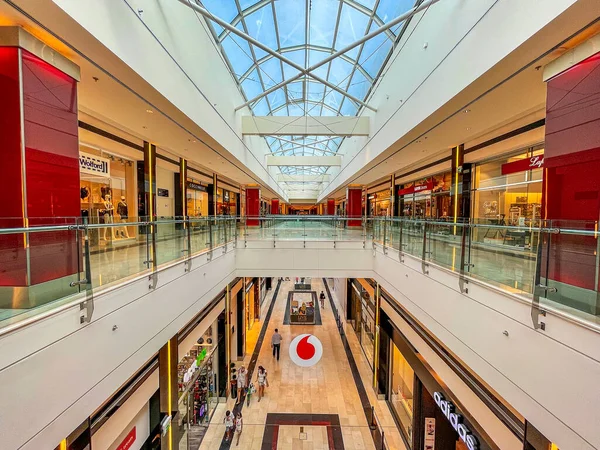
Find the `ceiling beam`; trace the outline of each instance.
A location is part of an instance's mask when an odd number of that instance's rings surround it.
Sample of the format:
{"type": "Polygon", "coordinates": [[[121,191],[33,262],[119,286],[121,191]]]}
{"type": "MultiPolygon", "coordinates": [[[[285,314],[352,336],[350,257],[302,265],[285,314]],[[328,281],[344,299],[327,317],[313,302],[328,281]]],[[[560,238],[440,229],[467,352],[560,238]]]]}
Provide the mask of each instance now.
{"type": "Polygon", "coordinates": [[[342,162],[342,156],[277,156],[267,155],[266,158],[267,166],[320,166],[318,167],[327,166],[341,166],[342,162]]]}
{"type": "Polygon", "coordinates": [[[277,182],[301,182],[305,183],[322,182],[326,182],[330,180],[331,176],[330,174],[310,175],[297,175],[277,174],[277,182]]]}
{"type": "Polygon", "coordinates": [[[310,116],[242,116],[242,135],[294,136],[369,136],[369,131],[370,119],[367,117],[329,117],[325,116],[317,118],[310,116]]]}

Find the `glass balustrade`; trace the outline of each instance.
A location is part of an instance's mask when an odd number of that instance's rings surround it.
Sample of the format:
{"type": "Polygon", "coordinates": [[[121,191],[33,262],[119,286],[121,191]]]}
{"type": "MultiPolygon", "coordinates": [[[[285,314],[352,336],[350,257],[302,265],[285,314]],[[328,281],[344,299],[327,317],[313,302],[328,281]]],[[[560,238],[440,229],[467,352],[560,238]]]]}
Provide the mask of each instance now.
{"type": "Polygon", "coordinates": [[[387,253],[393,249],[422,263],[438,266],[457,273],[461,277],[480,281],[531,300],[536,308],[550,307],[596,323],[600,315],[599,281],[600,254],[597,223],[554,221],[509,226],[476,222],[457,223],[382,217],[361,219],[357,228],[355,218],[320,216],[296,216],[238,217],[225,216],[196,218],[162,217],[152,221],[147,217],[130,218],[121,223],[106,223],[80,218],[34,219],[24,228],[22,218],[2,219],[0,228],[0,328],[25,318],[89,298],[95,291],[117,285],[135,277],[148,276],[164,266],[186,260],[195,255],[207,253],[211,259],[215,249],[239,247],[254,241],[374,242],[383,246],[387,253]]]}

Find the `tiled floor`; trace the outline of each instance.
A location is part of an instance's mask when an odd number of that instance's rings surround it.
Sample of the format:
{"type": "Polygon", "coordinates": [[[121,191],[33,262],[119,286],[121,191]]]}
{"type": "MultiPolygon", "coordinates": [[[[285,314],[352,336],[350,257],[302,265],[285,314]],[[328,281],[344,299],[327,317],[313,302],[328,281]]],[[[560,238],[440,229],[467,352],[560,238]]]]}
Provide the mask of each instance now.
{"type": "MultiPolygon", "coordinates": [[[[261,449],[267,414],[273,413],[326,414],[339,415],[345,449],[374,449],[373,441],[345,351],[331,309],[328,304],[322,312],[323,326],[282,325],[288,290],[293,289],[293,283],[288,281],[282,283],[259,355],[257,363],[267,368],[270,386],[266,390],[265,396],[259,403],[256,394],[251,400],[251,405],[242,409],[244,429],[240,437],[240,449],[261,449]],[[308,368],[297,367],[289,358],[289,343],[297,334],[312,333],[323,343],[323,357],[315,366],[308,368]],[[283,336],[280,362],[273,359],[269,341],[276,327],[283,336]]],[[[229,399],[226,406],[220,406],[201,445],[201,449],[215,449],[220,447],[224,431],[223,421],[225,410],[233,408],[233,400],[229,399]]],[[[358,348],[354,355],[367,391],[372,393],[371,376],[365,370],[369,366],[358,348]]],[[[376,404],[376,410],[384,425],[394,424],[386,404],[376,404]]],[[[294,447],[293,438],[289,448],[315,449],[322,448],[305,440],[294,447]]],[[[319,292],[325,289],[321,279],[313,279],[313,289],[319,292]]],[[[244,363],[248,364],[252,345],[249,333],[248,353],[244,363]]],[[[386,436],[394,436],[390,425],[386,430],[386,436]]],[[[390,448],[404,449],[403,446],[390,445],[390,448]]],[[[315,431],[314,435],[317,443],[319,434],[315,431]]],[[[352,346],[359,343],[350,341],[352,346]]]]}

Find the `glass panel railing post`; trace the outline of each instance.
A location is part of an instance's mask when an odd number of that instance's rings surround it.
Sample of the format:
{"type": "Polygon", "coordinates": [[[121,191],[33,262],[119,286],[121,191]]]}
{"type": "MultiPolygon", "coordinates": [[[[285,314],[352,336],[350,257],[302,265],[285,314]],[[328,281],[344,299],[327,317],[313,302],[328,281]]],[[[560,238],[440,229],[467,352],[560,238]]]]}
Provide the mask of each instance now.
{"type": "Polygon", "coordinates": [[[427,275],[429,274],[427,259],[427,255],[430,253],[427,249],[428,242],[427,238],[428,228],[428,224],[425,220],[422,224],[423,224],[422,251],[421,259],[422,267],[422,272],[427,275]]]}
{"type": "Polygon", "coordinates": [[[387,250],[386,246],[387,242],[387,216],[384,216],[383,221],[383,237],[382,241],[383,245],[383,250],[384,254],[387,254],[387,250]]]}
{"type": "MultiPolygon", "coordinates": [[[[78,259],[80,265],[78,273],[78,281],[70,283],[72,286],[77,283],[79,291],[85,290],[85,301],[80,304],[80,323],[90,323],[94,309],[94,303],[93,294],[89,239],[88,218],[81,218],[81,223],[75,226],[75,231],[74,236],[77,242],[76,245],[79,250],[80,257],[78,259]]],[[[79,222],[78,218],[75,222],[79,222]]]]}
{"type": "Polygon", "coordinates": [[[540,321],[540,316],[545,316],[547,312],[540,307],[540,296],[546,297],[549,290],[554,288],[549,288],[548,283],[548,271],[551,254],[551,243],[552,229],[541,225],[539,232],[539,242],[536,254],[536,260],[532,300],[531,316],[534,329],[540,329],[545,330],[545,322],[540,321]]]}
{"type": "Polygon", "coordinates": [[[403,236],[404,220],[400,218],[399,223],[398,249],[399,251],[399,260],[402,264],[404,261],[404,256],[403,247],[404,245],[403,240],[403,236]]]}
{"type": "Polygon", "coordinates": [[[230,219],[226,218],[222,221],[223,235],[224,239],[223,246],[223,253],[226,253],[229,241],[228,226],[229,220],[230,219]]]}
{"type": "Polygon", "coordinates": [[[185,271],[190,272],[192,264],[192,255],[191,232],[191,224],[189,216],[184,216],[182,225],[184,228],[186,238],[187,248],[187,257],[185,263],[185,271]]]}
{"type": "Polygon", "coordinates": [[[208,223],[208,237],[209,239],[207,243],[208,247],[208,252],[207,261],[213,260],[212,259],[213,245],[214,241],[213,237],[214,229],[213,220],[209,218],[208,223]]]}
{"type": "Polygon", "coordinates": [[[468,281],[465,275],[465,269],[468,263],[467,259],[468,255],[467,247],[468,243],[468,236],[469,224],[462,224],[461,243],[461,251],[459,273],[459,288],[462,293],[468,293],[468,286],[467,288],[468,281]]]}

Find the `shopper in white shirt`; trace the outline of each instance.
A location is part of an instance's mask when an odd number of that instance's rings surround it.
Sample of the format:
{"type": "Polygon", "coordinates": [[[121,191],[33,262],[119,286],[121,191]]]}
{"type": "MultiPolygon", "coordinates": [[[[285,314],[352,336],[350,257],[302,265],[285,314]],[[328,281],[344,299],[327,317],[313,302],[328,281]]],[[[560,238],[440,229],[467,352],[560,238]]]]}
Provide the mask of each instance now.
{"type": "Polygon", "coordinates": [[[236,445],[237,447],[239,444],[239,442],[243,427],[243,423],[242,416],[241,412],[238,412],[235,421],[235,435],[237,436],[236,445]]]}
{"type": "Polygon", "coordinates": [[[227,409],[224,420],[226,432],[226,433],[225,439],[227,443],[231,438],[231,435],[234,428],[234,415],[228,410],[227,409]]]}
{"type": "Polygon", "coordinates": [[[246,387],[247,381],[247,373],[246,368],[242,365],[238,371],[237,374],[237,390],[238,388],[237,397],[236,404],[237,404],[243,401],[242,397],[246,387]]]}

